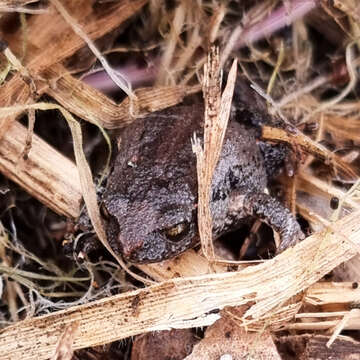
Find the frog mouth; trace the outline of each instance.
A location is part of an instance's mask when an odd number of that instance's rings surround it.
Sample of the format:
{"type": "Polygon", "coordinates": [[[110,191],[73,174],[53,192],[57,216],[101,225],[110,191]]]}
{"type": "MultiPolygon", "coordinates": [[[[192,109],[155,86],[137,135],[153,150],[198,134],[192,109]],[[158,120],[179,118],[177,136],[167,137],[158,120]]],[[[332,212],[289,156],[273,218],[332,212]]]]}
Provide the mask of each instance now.
{"type": "Polygon", "coordinates": [[[118,237],[118,242],[120,245],[120,251],[122,255],[125,259],[130,261],[132,262],[137,262],[131,260],[136,257],[137,252],[142,248],[144,242],[141,240],[137,238],[131,240],[124,238],[120,233],[118,237]]]}
{"type": "Polygon", "coordinates": [[[130,241],[124,241],[125,239],[119,234],[120,250],[125,260],[134,263],[151,263],[160,262],[176,256],[180,254],[197,243],[199,239],[193,239],[190,237],[179,242],[175,243],[170,241],[160,234],[152,234],[144,240],[130,241]],[[127,247],[123,245],[128,244],[127,247]]]}

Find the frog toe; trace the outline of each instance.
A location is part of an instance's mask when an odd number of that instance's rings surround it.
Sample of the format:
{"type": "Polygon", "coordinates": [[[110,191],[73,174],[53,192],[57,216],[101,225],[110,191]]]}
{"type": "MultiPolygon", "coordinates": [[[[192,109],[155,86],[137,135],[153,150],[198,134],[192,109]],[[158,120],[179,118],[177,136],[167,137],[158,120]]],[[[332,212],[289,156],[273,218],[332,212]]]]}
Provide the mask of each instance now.
{"type": "Polygon", "coordinates": [[[277,250],[277,254],[278,254],[284,251],[290,247],[294,246],[298,243],[305,238],[305,236],[296,220],[293,218],[289,218],[289,222],[285,228],[281,231],[280,230],[281,241],[279,246],[277,250]]]}

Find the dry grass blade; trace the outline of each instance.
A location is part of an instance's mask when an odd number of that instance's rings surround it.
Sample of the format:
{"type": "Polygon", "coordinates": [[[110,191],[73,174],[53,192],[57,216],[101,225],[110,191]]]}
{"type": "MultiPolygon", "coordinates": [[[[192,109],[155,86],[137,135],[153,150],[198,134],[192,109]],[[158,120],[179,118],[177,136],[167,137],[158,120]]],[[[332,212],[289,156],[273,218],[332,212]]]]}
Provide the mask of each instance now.
{"type": "Polygon", "coordinates": [[[210,200],[210,194],[213,174],[220,155],[230,113],[232,98],[235,84],[237,63],[234,61],[228,76],[228,82],[221,98],[221,88],[219,54],[217,48],[213,47],[208,58],[208,62],[204,68],[204,84],[203,89],[205,105],[204,128],[204,148],[203,150],[199,142],[195,137],[193,143],[193,150],[196,154],[197,158],[198,194],[199,199],[198,204],[199,232],[201,240],[202,252],[208,260],[213,261],[215,257],[212,239],[212,220],[209,206],[210,200]]]}
{"type": "Polygon", "coordinates": [[[56,105],[52,107],[59,109],[66,119],[71,130],[72,136],[74,143],[74,149],[75,157],[78,169],[83,198],[92,224],[98,238],[104,246],[123,268],[125,270],[134,278],[144,283],[151,284],[153,282],[142,277],[130,271],[124,262],[112,249],[108,242],[100,214],[95,187],[93,181],[91,171],[83,151],[81,125],[64,109],[56,105]]]}
{"type": "Polygon", "coordinates": [[[311,236],[293,248],[287,250],[275,258],[257,266],[249,267],[239,272],[208,275],[190,278],[179,278],[124,294],[118,295],[37,318],[25,320],[3,330],[0,336],[0,356],[9,359],[44,359],[55,349],[58,338],[62,333],[64,324],[70,324],[79,321],[79,330],[74,340],[74,349],[103,344],[119,339],[152,330],[165,329],[171,327],[188,327],[208,325],[218,317],[210,312],[215,309],[255,302],[242,316],[243,322],[254,321],[283,305],[288,300],[317,281],[339,264],[353,257],[356,253],[351,243],[360,244],[360,234],[359,211],[333,223],[332,227],[311,236]]]}
{"type": "Polygon", "coordinates": [[[89,48],[100,62],[105,70],[109,76],[117,86],[125,92],[129,97],[133,98],[134,96],[133,91],[132,93],[131,85],[126,78],[112,68],[106,59],[101,53],[94,43],[90,39],[84,31],[79,25],[76,21],[69,13],[61,3],[60,1],[56,0],[51,0],[51,1],[59,12],[77,35],[86,43],[89,48]]]}
{"type": "Polygon", "coordinates": [[[216,164],[213,163],[214,159],[211,155],[210,150],[212,145],[211,138],[212,134],[211,132],[213,125],[219,121],[221,92],[219,60],[218,48],[212,47],[211,51],[208,56],[208,61],[204,68],[204,76],[203,93],[205,106],[204,125],[204,148],[202,148],[200,141],[194,133],[193,150],[196,155],[197,159],[198,195],[198,225],[201,242],[202,251],[204,255],[209,261],[214,261],[215,255],[212,240],[212,220],[209,206],[210,200],[210,194],[213,172],[216,164]]]}

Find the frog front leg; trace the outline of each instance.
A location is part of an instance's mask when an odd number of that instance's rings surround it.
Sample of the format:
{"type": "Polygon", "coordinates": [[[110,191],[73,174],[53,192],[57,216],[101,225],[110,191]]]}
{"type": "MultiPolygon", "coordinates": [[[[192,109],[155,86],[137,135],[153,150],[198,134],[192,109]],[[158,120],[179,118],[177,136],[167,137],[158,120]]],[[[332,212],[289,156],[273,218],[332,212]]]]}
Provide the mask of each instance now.
{"type": "Polygon", "coordinates": [[[241,219],[245,215],[257,218],[267,224],[280,234],[281,242],[277,250],[277,254],[294,245],[299,241],[303,239],[304,235],[298,223],[290,211],[286,208],[276,199],[264,193],[254,193],[241,194],[239,193],[232,194],[229,206],[229,214],[235,221],[241,219]]]}

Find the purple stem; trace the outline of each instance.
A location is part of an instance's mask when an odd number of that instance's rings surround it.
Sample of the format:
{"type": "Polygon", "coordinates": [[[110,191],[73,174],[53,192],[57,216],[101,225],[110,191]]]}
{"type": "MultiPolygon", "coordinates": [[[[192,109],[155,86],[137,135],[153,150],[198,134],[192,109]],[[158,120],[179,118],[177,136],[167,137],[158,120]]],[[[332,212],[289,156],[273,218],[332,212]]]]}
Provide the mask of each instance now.
{"type": "Polygon", "coordinates": [[[294,0],[288,6],[284,5],[271,13],[266,18],[244,30],[240,35],[240,39],[235,43],[234,49],[238,49],[270,35],[276,31],[284,27],[289,25],[306,14],[319,5],[320,0],[294,0]]]}
{"type": "MultiPolygon", "coordinates": [[[[115,67],[115,70],[120,73],[127,79],[134,89],[135,88],[152,82],[156,79],[157,71],[157,66],[155,65],[148,67],[139,68],[136,64],[128,64],[121,67],[115,67]]],[[[118,89],[114,84],[112,80],[105,71],[101,70],[101,71],[87,75],[82,79],[85,83],[92,86],[100,91],[104,93],[110,93],[118,89]]]]}

